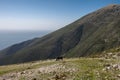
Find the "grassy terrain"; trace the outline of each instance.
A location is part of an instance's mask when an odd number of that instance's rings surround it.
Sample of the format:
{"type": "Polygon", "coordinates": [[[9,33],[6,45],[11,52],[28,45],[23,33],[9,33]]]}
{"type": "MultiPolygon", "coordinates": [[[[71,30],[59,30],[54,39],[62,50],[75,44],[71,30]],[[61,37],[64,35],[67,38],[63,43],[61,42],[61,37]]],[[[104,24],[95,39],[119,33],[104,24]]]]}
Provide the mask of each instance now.
{"type": "Polygon", "coordinates": [[[54,63],[51,59],[51,61],[40,61],[27,63],[19,64],[10,65],[4,66],[0,66],[0,75],[2,75],[10,72],[14,72],[17,71],[15,72],[20,71],[24,71],[24,70],[36,68],[41,66],[53,64],[54,63]]]}
{"type": "Polygon", "coordinates": [[[45,61],[40,61],[32,62],[28,63],[11,65],[5,66],[0,66],[0,73],[1,77],[5,77],[7,76],[8,78],[12,78],[12,80],[115,80],[119,80],[120,78],[120,70],[119,68],[117,69],[112,68],[107,70],[107,67],[111,66],[115,64],[119,64],[120,62],[120,60],[118,59],[111,59],[95,58],[72,58],[70,59],[65,59],[62,61],[49,60],[45,61]],[[16,76],[12,77],[11,77],[12,73],[18,74],[17,73],[24,72],[22,71],[27,71],[24,74],[24,75],[21,73],[22,76],[17,77],[17,79],[16,78],[16,76]],[[26,75],[30,72],[32,72],[33,70],[33,73],[31,73],[32,77],[29,76],[31,75],[26,75]],[[43,71],[35,73],[36,69],[37,71],[41,70],[43,71]]]}

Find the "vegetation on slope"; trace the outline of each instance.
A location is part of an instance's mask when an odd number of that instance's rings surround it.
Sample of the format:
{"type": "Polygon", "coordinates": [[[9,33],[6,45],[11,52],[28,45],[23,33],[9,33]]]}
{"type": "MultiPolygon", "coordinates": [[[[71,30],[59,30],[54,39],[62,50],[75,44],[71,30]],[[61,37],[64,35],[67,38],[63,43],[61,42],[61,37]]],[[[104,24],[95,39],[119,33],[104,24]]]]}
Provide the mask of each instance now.
{"type": "Polygon", "coordinates": [[[0,65],[18,63],[27,62],[29,61],[51,59],[55,58],[59,56],[70,57],[75,57],[88,56],[92,54],[100,53],[106,50],[118,47],[120,46],[120,5],[111,5],[106,7],[105,7],[87,15],[76,21],[56,31],[41,38],[38,38],[24,42],[17,44],[14,45],[8,48],[1,51],[0,52],[0,65]]]}

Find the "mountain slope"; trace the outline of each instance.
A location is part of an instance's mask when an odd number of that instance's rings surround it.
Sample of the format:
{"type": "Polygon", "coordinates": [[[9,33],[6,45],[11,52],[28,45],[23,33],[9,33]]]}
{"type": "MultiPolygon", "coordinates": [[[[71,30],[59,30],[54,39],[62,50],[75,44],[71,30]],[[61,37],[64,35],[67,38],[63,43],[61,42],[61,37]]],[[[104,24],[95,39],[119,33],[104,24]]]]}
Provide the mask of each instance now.
{"type": "Polygon", "coordinates": [[[17,44],[14,45],[8,48],[1,51],[0,52],[0,65],[5,64],[18,63],[30,61],[42,59],[51,59],[62,55],[66,57],[73,57],[86,56],[104,51],[105,50],[118,47],[120,46],[120,5],[110,5],[106,7],[105,7],[87,15],[76,21],[56,31],[41,38],[36,38],[32,40],[27,41],[17,44]]]}

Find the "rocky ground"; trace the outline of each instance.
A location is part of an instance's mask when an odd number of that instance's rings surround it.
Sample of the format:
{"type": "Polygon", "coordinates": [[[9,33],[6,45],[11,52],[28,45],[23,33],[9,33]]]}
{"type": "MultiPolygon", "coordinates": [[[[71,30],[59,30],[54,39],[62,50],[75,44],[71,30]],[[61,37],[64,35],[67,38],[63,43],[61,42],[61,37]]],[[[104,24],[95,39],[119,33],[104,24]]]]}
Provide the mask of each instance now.
{"type": "Polygon", "coordinates": [[[61,62],[59,63],[47,66],[43,66],[39,68],[35,69],[26,70],[19,72],[14,72],[6,74],[0,77],[0,80],[44,80],[42,79],[49,80],[57,80],[55,79],[59,80],[57,79],[67,80],[65,79],[69,80],[73,80],[74,79],[70,76],[74,73],[77,72],[78,69],[73,67],[75,65],[69,64],[69,65],[64,62],[61,62]],[[47,77],[46,79],[44,78],[47,77]],[[70,75],[67,75],[68,74],[70,75]]]}
{"type": "Polygon", "coordinates": [[[103,56],[100,58],[83,58],[65,59],[62,61],[49,60],[47,61],[39,61],[28,63],[20,64],[16,65],[0,66],[0,80],[120,80],[120,52],[115,52],[117,53],[108,53],[103,56]]]}

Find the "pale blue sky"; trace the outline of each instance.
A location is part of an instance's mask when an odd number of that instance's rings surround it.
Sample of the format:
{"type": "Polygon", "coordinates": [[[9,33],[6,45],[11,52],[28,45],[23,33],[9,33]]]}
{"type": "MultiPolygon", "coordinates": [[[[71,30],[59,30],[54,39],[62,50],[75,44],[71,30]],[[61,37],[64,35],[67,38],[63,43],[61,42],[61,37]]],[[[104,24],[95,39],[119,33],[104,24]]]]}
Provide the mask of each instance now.
{"type": "Polygon", "coordinates": [[[35,30],[55,30],[64,26],[72,22],[77,19],[78,19],[86,14],[87,14],[98,9],[108,5],[111,4],[120,4],[120,0],[0,0],[0,30],[35,30]]]}

